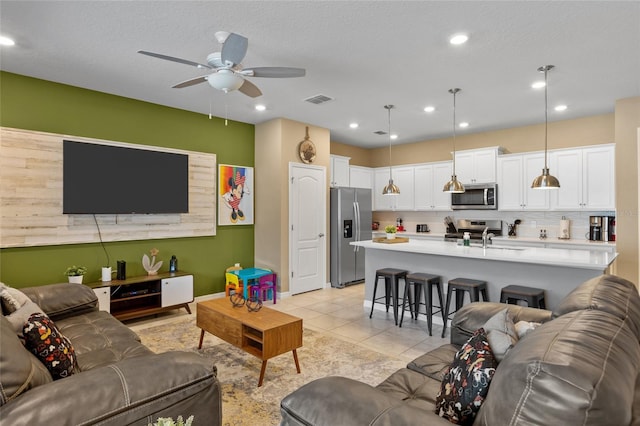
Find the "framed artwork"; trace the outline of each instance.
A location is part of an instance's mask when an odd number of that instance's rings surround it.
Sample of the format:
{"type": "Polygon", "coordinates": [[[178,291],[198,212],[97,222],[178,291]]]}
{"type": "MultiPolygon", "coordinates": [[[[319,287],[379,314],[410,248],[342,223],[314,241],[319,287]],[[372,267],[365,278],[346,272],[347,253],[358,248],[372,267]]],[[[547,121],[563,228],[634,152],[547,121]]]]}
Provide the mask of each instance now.
{"type": "Polygon", "coordinates": [[[249,225],[254,224],[254,200],[253,195],[254,175],[254,171],[253,167],[219,164],[218,167],[218,198],[217,202],[218,206],[218,225],[222,226],[229,225],[249,225]]]}

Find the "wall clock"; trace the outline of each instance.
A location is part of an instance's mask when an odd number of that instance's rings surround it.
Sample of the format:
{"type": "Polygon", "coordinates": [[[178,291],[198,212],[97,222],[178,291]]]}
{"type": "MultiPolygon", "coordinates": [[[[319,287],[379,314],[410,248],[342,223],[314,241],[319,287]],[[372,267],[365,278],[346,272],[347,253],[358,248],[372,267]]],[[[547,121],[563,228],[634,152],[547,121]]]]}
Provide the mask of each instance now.
{"type": "Polygon", "coordinates": [[[299,143],[298,148],[298,154],[302,162],[309,164],[313,162],[316,156],[316,148],[313,142],[309,138],[309,129],[307,125],[306,130],[306,134],[304,140],[299,143]]]}

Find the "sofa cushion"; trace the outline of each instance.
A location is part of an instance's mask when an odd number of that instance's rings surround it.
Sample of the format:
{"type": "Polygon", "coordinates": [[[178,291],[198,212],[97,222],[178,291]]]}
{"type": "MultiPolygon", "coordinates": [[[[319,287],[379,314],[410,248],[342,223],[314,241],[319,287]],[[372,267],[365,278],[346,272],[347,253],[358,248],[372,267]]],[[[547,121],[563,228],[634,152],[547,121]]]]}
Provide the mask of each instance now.
{"type": "Polygon", "coordinates": [[[136,333],[105,311],[94,311],[86,314],[69,317],[56,322],[61,332],[70,339],[74,346],[79,370],[85,371],[112,364],[121,360],[138,356],[152,354],[152,351],[140,343],[140,340],[136,333]]]}
{"type": "Polygon", "coordinates": [[[406,367],[409,369],[436,380],[439,385],[450,366],[453,359],[460,347],[451,344],[447,344],[439,347],[424,354],[410,362],[406,367]]]}
{"type": "Polygon", "coordinates": [[[14,332],[13,327],[5,317],[0,317],[0,404],[1,406],[25,392],[36,387],[53,381],[52,377],[44,365],[27,350],[14,332]]]}
{"type": "Polygon", "coordinates": [[[443,378],[440,391],[436,398],[436,407],[435,412],[455,424],[471,425],[487,393],[497,366],[497,362],[491,350],[484,329],[480,328],[473,335],[456,354],[449,370],[443,378]]]}
{"type": "Polygon", "coordinates": [[[49,319],[47,315],[43,313],[36,313],[31,315],[24,325],[23,330],[25,342],[25,347],[43,363],[49,371],[54,380],[67,377],[74,373],[75,365],[75,353],[72,345],[68,338],[63,335],[58,329],[53,321],[49,319]]]}
{"type": "Polygon", "coordinates": [[[488,341],[492,351],[497,361],[501,362],[507,353],[518,341],[518,335],[511,315],[508,310],[505,308],[490,318],[483,327],[486,332],[488,341]]]}
{"type": "Polygon", "coordinates": [[[566,314],[542,325],[519,342],[498,367],[486,400],[482,406],[476,420],[476,425],[559,424],[559,418],[564,426],[581,425],[630,425],[637,376],[640,363],[640,346],[629,319],[621,319],[609,313],[595,310],[582,310],[566,314]]]}
{"type": "Polygon", "coordinates": [[[631,282],[619,277],[611,275],[601,275],[585,282],[568,294],[557,306],[553,311],[553,317],[557,318],[567,313],[587,309],[604,311],[623,319],[629,317],[629,323],[637,338],[640,338],[640,298],[637,287],[631,282]]]}

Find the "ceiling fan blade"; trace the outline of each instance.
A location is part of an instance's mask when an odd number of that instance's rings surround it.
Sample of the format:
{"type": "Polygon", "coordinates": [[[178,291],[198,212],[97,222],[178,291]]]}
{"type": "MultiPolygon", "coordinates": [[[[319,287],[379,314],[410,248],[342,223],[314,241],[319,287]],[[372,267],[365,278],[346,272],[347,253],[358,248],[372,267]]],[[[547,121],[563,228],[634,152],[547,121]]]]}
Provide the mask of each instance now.
{"type": "Polygon", "coordinates": [[[200,76],[202,77],[198,77],[187,80],[172,86],[172,88],[183,88],[195,85],[201,83],[206,82],[208,76],[200,76]]]}
{"type": "Polygon", "coordinates": [[[302,68],[280,67],[256,67],[252,68],[247,68],[243,69],[243,72],[248,71],[252,72],[252,74],[247,74],[256,77],[283,78],[298,77],[302,77],[306,75],[306,70],[302,68]]]}
{"type": "Polygon", "coordinates": [[[258,97],[262,95],[262,93],[259,88],[249,81],[245,79],[243,84],[242,85],[238,90],[244,94],[248,96],[253,98],[258,97]]]}
{"type": "Polygon", "coordinates": [[[138,53],[149,56],[161,59],[193,66],[200,68],[213,69],[208,65],[202,64],[195,62],[179,58],[169,56],[152,52],[140,50],[139,49],[138,53]]]}
{"type": "Polygon", "coordinates": [[[221,53],[221,57],[223,64],[228,62],[234,65],[240,64],[242,60],[245,56],[248,48],[248,40],[246,37],[233,33],[231,33],[224,42],[221,53]]]}

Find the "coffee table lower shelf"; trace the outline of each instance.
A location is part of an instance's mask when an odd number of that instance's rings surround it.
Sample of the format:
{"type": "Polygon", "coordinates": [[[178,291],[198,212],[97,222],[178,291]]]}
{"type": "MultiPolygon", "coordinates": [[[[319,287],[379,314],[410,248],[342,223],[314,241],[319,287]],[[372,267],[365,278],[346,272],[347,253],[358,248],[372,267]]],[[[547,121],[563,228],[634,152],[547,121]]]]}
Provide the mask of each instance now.
{"type": "Polygon", "coordinates": [[[302,347],[302,319],[265,307],[257,312],[250,312],[244,307],[234,307],[227,298],[223,298],[197,303],[197,325],[201,330],[200,339],[198,349],[202,347],[205,330],[206,331],[262,360],[262,365],[258,383],[258,387],[262,386],[268,359],[290,351],[292,351],[297,373],[301,372],[296,348],[302,347]]]}

